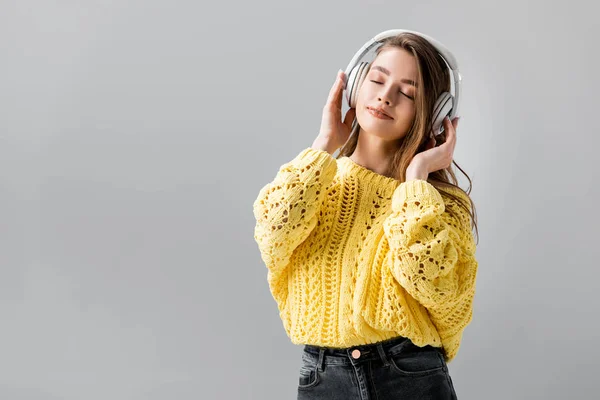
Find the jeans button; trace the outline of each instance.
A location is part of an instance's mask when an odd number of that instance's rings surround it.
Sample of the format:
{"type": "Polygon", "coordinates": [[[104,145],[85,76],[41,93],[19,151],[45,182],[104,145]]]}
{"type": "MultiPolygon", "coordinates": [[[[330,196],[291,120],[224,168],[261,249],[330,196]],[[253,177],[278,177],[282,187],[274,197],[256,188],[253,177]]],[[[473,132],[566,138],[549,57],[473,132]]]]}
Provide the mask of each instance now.
{"type": "Polygon", "coordinates": [[[358,359],[360,357],[361,353],[358,349],[354,349],[356,350],[353,350],[351,354],[354,359],[358,359]]]}

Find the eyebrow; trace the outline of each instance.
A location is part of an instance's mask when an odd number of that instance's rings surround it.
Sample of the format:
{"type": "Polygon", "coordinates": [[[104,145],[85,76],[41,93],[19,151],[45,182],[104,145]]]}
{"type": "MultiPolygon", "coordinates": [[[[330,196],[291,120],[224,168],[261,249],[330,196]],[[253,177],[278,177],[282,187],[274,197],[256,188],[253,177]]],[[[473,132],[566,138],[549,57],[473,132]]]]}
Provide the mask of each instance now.
{"type": "MultiPolygon", "coordinates": [[[[384,67],[377,65],[375,65],[371,67],[371,70],[378,70],[389,76],[390,75],[390,71],[384,67]]],[[[402,81],[401,82],[409,84],[415,87],[418,87],[417,83],[415,81],[408,79],[404,78],[400,80],[402,81]]]]}

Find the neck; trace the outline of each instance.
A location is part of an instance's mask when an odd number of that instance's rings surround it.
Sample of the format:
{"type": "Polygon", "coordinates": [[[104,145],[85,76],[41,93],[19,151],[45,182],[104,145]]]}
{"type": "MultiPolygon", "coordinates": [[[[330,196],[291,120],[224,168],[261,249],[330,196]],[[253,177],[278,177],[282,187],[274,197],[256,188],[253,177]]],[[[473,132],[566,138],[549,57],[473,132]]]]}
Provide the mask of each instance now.
{"type": "Polygon", "coordinates": [[[354,151],[349,157],[354,162],[361,165],[370,170],[382,175],[387,175],[391,159],[398,148],[400,142],[397,139],[392,142],[384,140],[379,137],[365,133],[361,130],[358,135],[357,145],[354,151]]]}

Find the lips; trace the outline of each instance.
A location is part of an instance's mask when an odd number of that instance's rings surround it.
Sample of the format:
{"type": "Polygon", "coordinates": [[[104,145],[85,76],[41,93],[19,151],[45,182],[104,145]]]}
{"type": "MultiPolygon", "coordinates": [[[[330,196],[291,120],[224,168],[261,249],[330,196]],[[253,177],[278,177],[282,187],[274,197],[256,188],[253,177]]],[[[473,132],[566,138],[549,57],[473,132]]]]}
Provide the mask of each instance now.
{"type": "Polygon", "coordinates": [[[371,107],[367,107],[368,111],[373,115],[376,117],[384,119],[394,119],[382,110],[383,109],[371,107]]]}

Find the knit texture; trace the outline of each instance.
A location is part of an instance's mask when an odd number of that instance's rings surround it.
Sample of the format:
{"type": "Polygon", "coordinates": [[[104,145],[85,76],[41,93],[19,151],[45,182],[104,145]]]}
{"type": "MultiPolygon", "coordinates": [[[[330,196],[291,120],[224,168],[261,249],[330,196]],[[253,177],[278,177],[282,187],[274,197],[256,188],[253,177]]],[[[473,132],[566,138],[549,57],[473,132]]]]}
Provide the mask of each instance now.
{"type": "Polygon", "coordinates": [[[256,222],[254,236],[267,269],[268,284],[279,311],[286,333],[293,343],[340,348],[373,343],[401,336],[409,338],[417,346],[429,345],[442,348],[446,362],[450,362],[458,352],[464,329],[471,322],[478,262],[475,257],[476,248],[470,226],[470,216],[451,199],[442,197],[439,191],[425,180],[400,181],[381,175],[358,164],[347,157],[335,158],[327,152],[309,147],[281,167],[273,180],[261,189],[253,205],[256,222]],[[455,219],[446,211],[450,208],[459,215],[455,219]]]}

